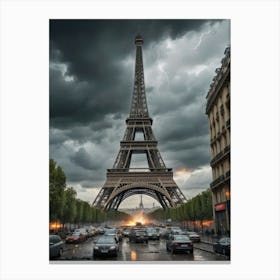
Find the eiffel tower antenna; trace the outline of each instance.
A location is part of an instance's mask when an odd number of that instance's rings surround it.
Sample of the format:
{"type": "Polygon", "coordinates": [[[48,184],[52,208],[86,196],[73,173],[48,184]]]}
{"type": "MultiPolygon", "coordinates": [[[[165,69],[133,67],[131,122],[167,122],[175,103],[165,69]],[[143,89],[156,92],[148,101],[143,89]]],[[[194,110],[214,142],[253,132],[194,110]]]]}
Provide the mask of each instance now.
{"type": "Polygon", "coordinates": [[[174,207],[187,201],[185,197],[173,179],[173,173],[171,168],[167,168],[163,160],[157,147],[157,141],[153,133],[152,128],[153,119],[149,116],[145,90],[143,58],[142,53],[142,47],[145,41],[139,33],[135,38],[136,54],[134,85],[129,116],[126,120],[126,128],[123,139],[120,143],[120,149],[115,161],[112,169],[107,169],[107,177],[104,185],[93,202],[93,206],[106,210],[113,209],[117,209],[122,201],[131,196],[137,194],[144,194],[153,198],[159,202],[163,208],[174,207]],[[148,168],[130,168],[132,154],[146,154],[148,164],[148,168]],[[136,133],[142,133],[144,141],[135,140],[136,133]]]}

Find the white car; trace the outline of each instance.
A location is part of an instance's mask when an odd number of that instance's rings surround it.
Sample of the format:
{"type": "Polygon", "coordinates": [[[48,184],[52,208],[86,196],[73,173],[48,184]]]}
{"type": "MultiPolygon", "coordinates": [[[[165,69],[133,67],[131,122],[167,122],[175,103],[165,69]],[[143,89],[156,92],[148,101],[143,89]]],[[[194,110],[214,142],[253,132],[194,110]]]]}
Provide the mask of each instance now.
{"type": "Polygon", "coordinates": [[[187,235],[188,235],[191,241],[196,242],[200,242],[200,235],[199,234],[195,232],[191,232],[187,231],[187,235]]]}

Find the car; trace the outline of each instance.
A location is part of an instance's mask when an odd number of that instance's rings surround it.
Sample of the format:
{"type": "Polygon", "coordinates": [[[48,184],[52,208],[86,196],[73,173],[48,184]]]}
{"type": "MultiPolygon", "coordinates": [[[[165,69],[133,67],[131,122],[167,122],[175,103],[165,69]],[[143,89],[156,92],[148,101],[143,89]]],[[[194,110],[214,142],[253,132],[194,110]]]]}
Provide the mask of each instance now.
{"type": "Polygon", "coordinates": [[[86,239],[89,237],[89,234],[87,229],[85,228],[77,228],[79,229],[75,229],[74,233],[78,233],[84,235],[86,239]]]}
{"type": "Polygon", "coordinates": [[[198,233],[194,232],[187,231],[186,233],[189,237],[192,242],[200,242],[200,235],[198,233]]]}
{"type": "Polygon", "coordinates": [[[132,242],[139,243],[137,242],[141,243],[139,242],[145,243],[143,242],[148,243],[148,235],[146,230],[144,229],[133,229],[130,231],[129,238],[129,242],[132,242]]]}
{"type": "Polygon", "coordinates": [[[177,226],[174,226],[170,228],[170,231],[172,235],[183,235],[184,233],[181,228],[177,226]]]}
{"type": "Polygon", "coordinates": [[[165,228],[161,231],[160,237],[163,239],[166,239],[167,240],[172,233],[171,230],[171,228],[169,227],[165,228]]]}
{"type": "Polygon", "coordinates": [[[148,235],[148,239],[151,240],[159,240],[160,238],[159,234],[156,230],[155,228],[147,228],[146,230],[148,235]]]}
{"type": "Polygon", "coordinates": [[[168,240],[166,242],[166,250],[171,252],[172,254],[178,252],[188,252],[192,254],[193,254],[193,244],[189,237],[185,235],[170,235],[168,240]]]}
{"type": "Polygon", "coordinates": [[[122,241],[122,236],[118,230],[114,228],[110,229],[106,228],[104,234],[104,235],[113,236],[114,236],[114,237],[116,240],[118,242],[122,241]]]}
{"type": "Polygon", "coordinates": [[[215,253],[218,253],[226,256],[230,256],[230,238],[228,237],[223,237],[219,239],[218,242],[214,243],[213,245],[213,249],[215,253]]]}
{"type": "Polygon", "coordinates": [[[99,256],[110,256],[117,257],[119,250],[119,246],[117,241],[116,243],[116,240],[114,236],[110,235],[103,235],[94,243],[93,250],[93,258],[95,258],[99,256]]]}
{"type": "Polygon", "coordinates": [[[125,237],[129,237],[129,236],[131,229],[129,228],[124,228],[123,231],[123,236],[125,237]]]}
{"type": "Polygon", "coordinates": [[[83,234],[78,231],[75,232],[71,234],[73,235],[71,235],[67,236],[65,241],[67,242],[65,243],[79,243],[85,241],[87,237],[85,237],[87,236],[83,234]]]}
{"type": "Polygon", "coordinates": [[[50,259],[61,256],[63,252],[63,245],[64,243],[59,235],[49,235],[49,253],[50,259]]]}

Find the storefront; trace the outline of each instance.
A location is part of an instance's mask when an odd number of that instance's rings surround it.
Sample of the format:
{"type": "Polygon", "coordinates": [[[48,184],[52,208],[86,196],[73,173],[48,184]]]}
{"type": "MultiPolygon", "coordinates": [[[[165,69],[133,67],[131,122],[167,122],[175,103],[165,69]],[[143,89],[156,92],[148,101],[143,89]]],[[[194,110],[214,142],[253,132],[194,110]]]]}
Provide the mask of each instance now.
{"type": "Polygon", "coordinates": [[[222,235],[226,235],[228,233],[227,212],[227,207],[226,202],[222,203],[219,203],[215,205],[216,226],[216,232],[222,235]]]}

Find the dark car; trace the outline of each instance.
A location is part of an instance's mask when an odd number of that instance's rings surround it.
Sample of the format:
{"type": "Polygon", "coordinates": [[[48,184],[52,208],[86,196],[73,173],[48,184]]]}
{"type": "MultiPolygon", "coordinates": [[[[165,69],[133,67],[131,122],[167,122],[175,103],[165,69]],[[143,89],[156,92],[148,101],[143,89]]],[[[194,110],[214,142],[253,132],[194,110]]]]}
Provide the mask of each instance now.
{"type": "Polygon", "coordinates": [[[63,251],[63,246],[64,242],[62,240],[60,236],[56,235],[49,235],[49,250],[50,258],[60,257],[63,251]]]}
{"type": "Polygon", "coordinates": [[[129,238],[129,242],[135,242],[135,243],[139,242],[143,242],[148,243],[148,235],[146,231],[147,230],[141,229],[133,229],[130,231],[129,238]]]}
{"type": "Polygon", "coordinates": [[[200,242],[200,235],[198,233],[194,232],[187,231],[186,233],[190,239],[191,241],[196,242],[200,242]]]}
{"type": "Polygon", "coordinates": [[[188,252],[192,254],[193,252],[193,246],[192,242],[187,235],[170,235],[168,240],[166,242],[166,249],[172,253],[181,252],[188,252]]]}
{"type": "Polygon", "coordinates": [[[122,235],[119,230],[118,230],[114,228],[110,229],[105,229],[104,235],[112,236],[115,237],[116,241],[118,242],[122,241],[122,235]]]}
{"type": "Polygon", "coordinates": [[[147,228],[146,233],[147,231],[148,239],[151,240],[158,240],[160,239],[160,235],[159,234],[155,228],[147,228]]]}
{"type": "Polygon", "coordinates": [[[213,248],[214,252],[228,256],[230,256],[230,238],[228,237],[223,237],[219,239],[218,242],[217,242],[213,244],[213,248]]]}
{"type": "Polygon", "coordinates": [[[117,257],[119,250],[119,246],[117,241],[116,243],[116,240],[114,236],[108,235],[103,235],[94,243],[93,252],[93,258],[100,256],[110,256],[117,257]]]}

